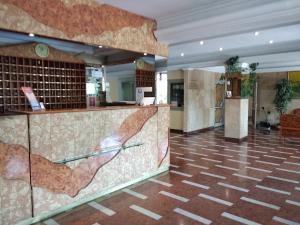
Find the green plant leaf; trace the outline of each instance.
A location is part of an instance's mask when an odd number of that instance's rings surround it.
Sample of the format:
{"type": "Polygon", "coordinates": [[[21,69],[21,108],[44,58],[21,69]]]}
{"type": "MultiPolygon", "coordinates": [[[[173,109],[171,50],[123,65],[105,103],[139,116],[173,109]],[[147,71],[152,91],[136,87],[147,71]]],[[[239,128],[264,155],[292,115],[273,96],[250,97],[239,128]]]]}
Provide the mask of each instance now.
{"type": "Polygon", "coordinates": [[[287,110],[288,102],[291,101],[292,97],[292,87],[290,81],[286,79],[282,79],[276,83],[276,93],[275,98],[273,102],[275,104],[277,111],[281,114],[285,113],[287,110]]]}

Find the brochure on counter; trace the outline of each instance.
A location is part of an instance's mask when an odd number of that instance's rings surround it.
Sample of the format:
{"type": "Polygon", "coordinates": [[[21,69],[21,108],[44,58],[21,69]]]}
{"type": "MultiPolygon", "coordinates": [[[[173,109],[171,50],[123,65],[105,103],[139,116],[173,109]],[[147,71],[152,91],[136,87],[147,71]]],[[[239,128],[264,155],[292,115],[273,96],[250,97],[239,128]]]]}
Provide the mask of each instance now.
{"type": "Polygon", "coordinates": [[[33,92],[32,88],[30,87],[21,87],[21,89],[25,95],[30,104],[33,111],[35,111],[42,110],[41,106],[33,92]]]}

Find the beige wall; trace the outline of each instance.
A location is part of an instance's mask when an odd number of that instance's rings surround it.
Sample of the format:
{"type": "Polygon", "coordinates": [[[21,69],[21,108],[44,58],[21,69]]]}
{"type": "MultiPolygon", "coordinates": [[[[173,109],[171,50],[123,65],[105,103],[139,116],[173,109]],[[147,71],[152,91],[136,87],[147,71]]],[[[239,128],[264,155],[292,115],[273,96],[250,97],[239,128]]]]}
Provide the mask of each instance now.
{"type": "Polygon", "coordinates": [[[135,78],[135,74],[123,74],[121,75],[107,75],[107,81],[109,84],[109,92],[107,98],[108,100],[115,101],[120,101],[119,97],[121,94],[120,86],[121,82],[122,81],[126,79],[130,79],[134,80],[135,78]]]}
{"type": "Polygon", "coordinates": [[[185,70],[184,73],[185,98],[184,113],[184,132],[190,132],[214,126],[215,116],[215,109],[214,109],[216,98],[216,78],[218,75],[217,73],[201,70],[185,70]]]}
{"type": "Polygon", "coordinates": [[[171,71],[168,71],[168,80],[184,79],[184,75],[183,70],[175,70],[171,71]]]}
{"type": "Polygon", "coordinates": [[[181,130],[183,130],[183,121],[184,111],[182,110],[171,110],[170,113],[170,129],[181,130]]]}
{"type": "Polygon", "coordinates": [[[293,100],[289,103],[288,107],[288,111],[290,112],[295,109],[298,108],[300,108],[300,99],[291,99],[293,100]]]}
{"type": "MultiPolygon", "coordinates": [[[[266,111],[270,111],[272,113],[268,116],[270,124],[275,124],[279,122],[279,115],[273,103],[273,101],[275,97],[276,92],[275,87],[277,82],[281,79],[287,78],[289,73],[285,72],[273,72],[271,73],[261,73],[257,74],[258,88],[258,93],[257,106],[258,112],[257,117],[258,115],[257,121],[263,121],[265,120],[265,116],[261,108],[264,107],[266,111]]],[[[294,109],[296,108],[300,108],[300,99],[293,99],[288,105],[288,112],[290,112],[294,109]]]]}
{"type": "Polygon", "coordinates": [[[183,110],[174,109],[170,111],[170,129],[182,130],[185,132],[189,132],[210,127],[214,126],[215,118],[215,112],[214,108],[216,99],[216,87],[215,82],[219,79],[221,74],[202,70],[198,70],[180,70],[168,71],[168,80],[184,80],[185,85],[184,89],[185,93],[185,104],[183,110]]]}
{"type": "Polygon", "coordinates": [[[109,100],[113,101],[117,101],[115,100],[118,99],[119,94],[118,91],[119,93],[118,86],[118,77],[111,76],[110,78],[108,75],[107,80],[108,84],[109,82],[109,91],[107,96],[108,102],[109,100]]]}
{"type": "MultiPolygon", "coordinates": [[[[184,112],[182,108],[182,110],[178,109],[172,109],[171,107],[170,114],[170,129],[181,130],[183,130],[183,122],[184,112]]],[[[175,70],[173,71],[168,71],[168,80],[178,80],[182,79],[183,81],[184,77],[183,74],[183,70],[175,70]]]]}

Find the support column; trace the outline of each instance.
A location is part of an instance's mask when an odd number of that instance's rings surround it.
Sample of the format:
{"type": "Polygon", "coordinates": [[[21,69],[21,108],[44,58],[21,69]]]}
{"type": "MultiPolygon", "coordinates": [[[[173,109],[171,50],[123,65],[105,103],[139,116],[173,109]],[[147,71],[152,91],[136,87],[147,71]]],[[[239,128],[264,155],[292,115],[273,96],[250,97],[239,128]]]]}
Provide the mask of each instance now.
{"type": "Polygon", "coordinates": [[[225,100],[225,140],[227,141],[238,142],[242,142],[242,141],[247,139],[248,135],[248,99],[232,98],[225,100]]]}

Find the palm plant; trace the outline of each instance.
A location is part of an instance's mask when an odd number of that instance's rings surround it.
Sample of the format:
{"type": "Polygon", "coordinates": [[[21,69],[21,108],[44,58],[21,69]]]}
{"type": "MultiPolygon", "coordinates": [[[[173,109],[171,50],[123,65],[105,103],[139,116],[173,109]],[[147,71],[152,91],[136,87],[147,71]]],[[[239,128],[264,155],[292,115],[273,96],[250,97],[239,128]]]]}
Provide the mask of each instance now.
{"type": "Polygon", "coordinates": [[[275,105],[277,110],[281,115],[285,113],[286,113],[289,100],[290,102],[292,98],[292,87],[290,81],[286,79],[281,79],[276,85],[276,95],[274,101],[273,101],[275,105]]]}

